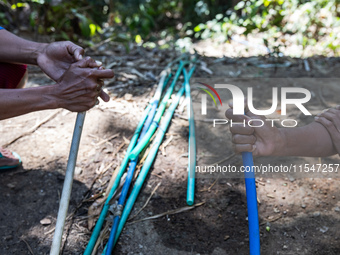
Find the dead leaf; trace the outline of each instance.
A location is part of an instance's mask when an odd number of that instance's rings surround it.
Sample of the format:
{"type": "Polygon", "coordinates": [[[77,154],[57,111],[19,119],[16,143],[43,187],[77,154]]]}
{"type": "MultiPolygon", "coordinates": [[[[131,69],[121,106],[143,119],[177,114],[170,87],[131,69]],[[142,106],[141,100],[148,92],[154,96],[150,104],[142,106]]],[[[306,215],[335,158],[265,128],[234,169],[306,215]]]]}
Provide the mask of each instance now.
{"type": "Polygon", "coordinates": [[[103,203],[102,203],[104,199],[102,198],[101,198],[97,200],[89,207],[88,212],[88,227],[89,231],[90,229],[91,231],[95,224],[95,220],[100,213],[102,208],[103,203]]]}

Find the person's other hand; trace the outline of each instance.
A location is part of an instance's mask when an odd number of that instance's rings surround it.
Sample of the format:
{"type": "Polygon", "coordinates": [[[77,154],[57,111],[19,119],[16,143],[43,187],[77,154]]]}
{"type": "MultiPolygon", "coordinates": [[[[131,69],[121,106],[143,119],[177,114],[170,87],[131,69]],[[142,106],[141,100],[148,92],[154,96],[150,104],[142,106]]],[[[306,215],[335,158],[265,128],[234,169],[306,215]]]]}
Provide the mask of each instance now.
{"type": "Polygon", "coordinates": [[[326,128],[330,135],[332,139],[333,145],[339,155],[340,155],[340,105],[339,105],[334,108],[331,108],[319,114],[315,117],[315,121],[321,124],[326,128]]]}
{"type": "Polygon", "coordinates": [[[57,102],[57,107],[65,108],[71,111],[78,112],[86,111],[94,106],[98,103],[98,97],[101,97],[106,103],[111,98],[101,89],[103,84],[102,79],[111,78],[115,75],[111,69],[97,68],[93,68],[95,65],[95,60],[87,57],[71,65],[62,76],[54,87],[53,97],[57,102]]]}
{"type": "MultiPolygon", "coordinates": [[[[84,49],[77,45],[71,42],[67,41],[63,41],[61,42],[56,42],[48,44],[43,48],[42,53],[39,53],[37,60],[38,65],[49,77],[55,81],[59,80],[65,72],[65,71],[69,69],[70,65],[82,59],[84,53],[84,49]]],[[[97,61],[91,61],[91,67],[97,67],[101,66],[101,63],[97,61]]]]}
{"type": "Polygon", "coordinates": [[[258,116],[253,114],[246,108],[246,115],[234,115],[232,105],[230,105],[231,108],[226,111],[225,115],[228,119],[241,124],[236,124],[230,125],[230,130],[232,134],[232,140],[234,147],[236,153],[247,152],[253,152],[254,156],[262,156],[273,155],[275,152],[275,144],[278,140],[282,138],[282,135],[277,127],[272,127],[272,122],[264,120],[267,119],[262,116],[258,116]],[[264,125],[260,127],[252,127],[248,125],[248,121],[252,120],[249,125],[256,126],[260,126],[261,124],[260,120],[264,121],[264,125]],[[245,125],[242,124],[245,120],[245,125]]]}

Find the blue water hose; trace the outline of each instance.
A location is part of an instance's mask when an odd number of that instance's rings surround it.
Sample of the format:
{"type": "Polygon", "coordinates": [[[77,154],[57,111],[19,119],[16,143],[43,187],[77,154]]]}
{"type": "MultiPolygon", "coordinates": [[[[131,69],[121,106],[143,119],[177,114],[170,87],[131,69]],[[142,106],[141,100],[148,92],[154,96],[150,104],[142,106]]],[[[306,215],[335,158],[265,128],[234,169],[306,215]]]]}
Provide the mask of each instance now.
{"type": "Polygon", "coordinates": [[[260,255],[260,240],[259,221],[258,214],[257,199],[255,179],[255,174],[253,170],[253,156],[251,152],[243,152],[242,154],[243,164],[245,168],[245,179],[246,193],[248,213],[249,240],[250,251],[250,255],[260,255]]]}

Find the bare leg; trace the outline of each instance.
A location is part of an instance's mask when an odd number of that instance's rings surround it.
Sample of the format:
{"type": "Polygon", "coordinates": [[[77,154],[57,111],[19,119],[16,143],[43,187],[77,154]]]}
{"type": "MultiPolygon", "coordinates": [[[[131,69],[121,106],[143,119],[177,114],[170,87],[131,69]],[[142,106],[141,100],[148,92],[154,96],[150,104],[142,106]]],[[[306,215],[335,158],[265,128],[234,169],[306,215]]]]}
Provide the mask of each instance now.
{"type": "MultiPolygon", "coordinates": [[[[0,147],[0,152],[2,155],[2,157],[0,157],[0,167],[5,166],[14,166],[19,164],[19,159],[18,159],[14,156],[13,155],[11,151],[7,149],[2,149],[4,148],[0,147]]],[[[28,78],[28,73],[27,69],[22,78],[16,87],[17,88],[24,88],[27,82],[28,78]]]]}
{"type": "Polygon", "coordinates": [[[27,83],[28,77],[28,72],[27,69],[24,75],[18,85],[17,88],[24,88],[27,83]]]}

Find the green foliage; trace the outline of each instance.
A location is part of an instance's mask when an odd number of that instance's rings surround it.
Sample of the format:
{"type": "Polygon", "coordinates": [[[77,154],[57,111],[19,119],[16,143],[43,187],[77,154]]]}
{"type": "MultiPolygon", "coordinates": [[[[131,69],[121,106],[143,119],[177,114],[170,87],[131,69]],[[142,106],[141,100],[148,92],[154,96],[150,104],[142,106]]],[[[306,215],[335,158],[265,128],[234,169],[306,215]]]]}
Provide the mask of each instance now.
{"type": "Polygon", "coordinates": [[[162,47],[169,47],[163,42],[174,41],[176,46],[183,49],[188,49],[194,40],[211,38],[222,43],[226,42],[234,35],[254,35],[260,33],[264,44],[271,50],[272,54],[277,55],[288,45],[293,43],[300,46],[305,50],[312,46],[322,47],[327,51],[339,54],[340,48],[340,0],[245,0],[237,1],[209,0],[172,0],[168,1],[150,0],[22,0],[18,1],[10,0],[0,0],[0,24],[10,29],[15,29],[27,24],[32,32],[51,36],[57,39],[64,39],[76,41],[80,39],[88,43],[108,37],[127,45],[132,41],[140,45],[147,44],[151,48],[150,42],[161,42],[162,47]],[[231,3],[237,3],[234,7],[231,3]]]}
{"type": "Polygon", "coordinates": [[[208,38],[216,38],[226,42],[234,33],[246,35],[258,33],[262,33],[264,44],[272,50],[273,54],[278,54],[286,44],[285,35],[294,38],[296,44],[301,45],[303,49],[319,44],[326,49],[331,49],[335,54],[339,47],[334,42],[339,39],[340,23],[339,15],[340,9],[340,0],[316,0],[312,1],[304,0],[242,0],[234,8],[234,10],[230,10],[225,14],[216,15],[216,17],[208,22],[199,24],[194,28],[195,38],[205,39],[208,38]]]}
{"type": "MultiPolygon", "coordinates": [[[[11,28],[19,27],[27,24],[33,32],[54,36],[56,39],[77,40],[81,37],[86,39],[101,31],[100,27],[106,19],[105,15],[103,15],[103,9],[106,4],[102,1],[90,0],[86,1],[84,0],[80,1],[72,0],[65,1],[51,0],[21,0],[20,2],[16,1],[2,1],[2,5],[1,7],[10,19],[6,18],[8,26],[9,24],[11,28]]],[[[6,25],[6,21],[2,20],[0,14],[0,22],[6,25]]]]}
{"type": "Polygon", "coordinates": [[[155,40],[154,32],[158,32],[161,38],[170,35],[174,36],[177,38],[187,36],[183,33],[183,27],[186,30],[192,29],[198,23],[207,21],[216,15],[217,13],[224,12],[231,7],[231,4],[226,4],[221,0],[172,0],[168,1],[150,0],[112,0],[115,12],[120,18],[121,24],[127,27],[127,32],[134,36],[139,35],[144,40],[155,40]]]}

